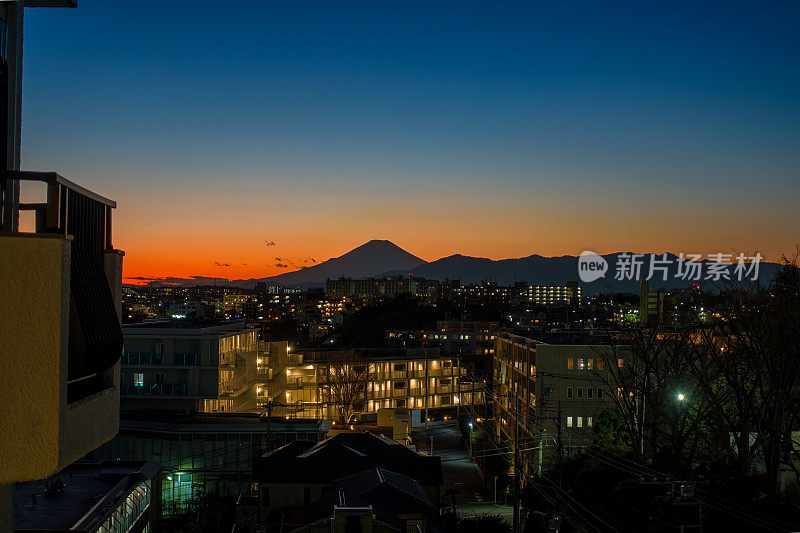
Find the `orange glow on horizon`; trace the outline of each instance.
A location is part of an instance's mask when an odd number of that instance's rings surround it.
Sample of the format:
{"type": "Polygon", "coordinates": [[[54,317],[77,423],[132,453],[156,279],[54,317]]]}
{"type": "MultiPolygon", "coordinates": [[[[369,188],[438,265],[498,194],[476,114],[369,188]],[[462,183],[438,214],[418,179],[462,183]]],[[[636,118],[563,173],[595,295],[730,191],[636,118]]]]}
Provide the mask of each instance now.
{"type": "Polygon", "coordinates": [[[753,205],[749,211],[689,206],[677,211],[673,202],[627,202],[623,209],[613,191],[583,205],[555,193],[532,199],[530,194],[510,195],[487,186],[481,189],[459,190],[379,191],[340,191],[275,189],[265,202],[263,186],[233,184],[218,192],[200,182],[187,190],[166,183],[158,195],[129,186],[106,193],[119,202],[114,219],[114,245],[125,252],[123,282],[142,283],[147,280],[137,278],[189,278],[196,276],[224,279],[268,278],[339,256],[372,239],[386,239],[424,260],[431,261],[454,254],[500,259],[524,257],[534,254],[545,256],[578,255],[586,249],[603,254],[615,252],[674,253],[760,252],[769,261],[779,261],[782,253],[792,254],[798,240],[787,221],[794,215],[753,205]],[[757,220],[751,225],[740,221],[757,220]]]}

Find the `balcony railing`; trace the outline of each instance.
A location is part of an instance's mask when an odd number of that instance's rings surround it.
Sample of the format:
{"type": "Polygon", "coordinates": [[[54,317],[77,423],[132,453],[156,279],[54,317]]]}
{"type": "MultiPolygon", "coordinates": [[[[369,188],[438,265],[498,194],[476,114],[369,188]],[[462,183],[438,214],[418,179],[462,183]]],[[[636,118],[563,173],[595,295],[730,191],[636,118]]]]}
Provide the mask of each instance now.
{"type": "Polygon", "coordinates": [[[121,384],[121,394],[129,396],[195,396],[195,394],[190,394],[186,383],[143,383],[127,382],[121,384]]]}
{"type": "Polygon", "coordinates": [[[287,377],[286,390],[296,390],[301,389],[305,386],[313,386],[315,382],[311,381],[304,380],[301,378],[297,378],[287,377]]]}
{"type": "Polygon", "coordinates": [[[106,253],[113,252],[111,233],[111,213],[116,203],[76,184],[53,172],[6,171],[1,180],[4,191],[8,182],[36,181],[46,183],[46,201],[39,203],[16,203],[16,199],[0,195],[0,217],[3,232],[13,232],[15,228],[18,211],[31,211],[35,213],[36,233],[58,234],[71,238],[70,285],[70,302],[67,401],[71,403],[113,386],[113,367],[121,357],[123,339],[115,304],[106,272],[106,253]]]}

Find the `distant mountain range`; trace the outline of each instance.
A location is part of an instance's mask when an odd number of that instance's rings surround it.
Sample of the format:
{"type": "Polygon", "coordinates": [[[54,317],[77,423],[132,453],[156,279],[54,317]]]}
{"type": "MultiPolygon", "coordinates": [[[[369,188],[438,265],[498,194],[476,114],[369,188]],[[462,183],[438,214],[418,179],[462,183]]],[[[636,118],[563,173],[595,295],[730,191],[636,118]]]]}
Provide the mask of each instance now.
{"type": "MultiPolygon", "coordinates": [[[[506,286],[522,281],[535,285],[562,284],[576,280],[587,292],[622,292],[635,293],[639,291],[641,276],[648,277],[650,265],[650,253],[641,258],[639,274],[630,279],[615,280],[621,256],[631,256],[632,252],[619,252],[601,256],[609,266],[604,277],[590,282],[581,281],[579,277],[579,257],[573,256],[545,257],[537,254],[522,258],[495,260],[466,256],[458,254],[421,264],[409,271],[415,276],[431,279],[459,279],[463,284],[490,281],[506,286]]],[[[722,283],[705,279],[709,262],[702,261],[701,280],[683,279],[678,271],[678,256],[667,253],[665,259],[662,254],[657,254],[657,259],[665,260],[666,273],[656,268],[648,284],[655,289],[669,289],[687,287],[697,282],[704,288],[722,283]]],[[[758,279],[763,283],[769,282],[778,268],[778,264],[761,262],[759,266],[758,279]]],[[[399,275],[404,272],[398,270],[385,273],[385,275],[399,275]]],[[[734,275],[735,259],[729,268],[734,275]]]]}
{"type": "MultiPolygon", "coordinates": [[[[430,262],[424,261],[387,240],[372,240],[340,256],[306,268],[270,277],[242,280],[214,280],[210,278],[168,278],[161,283],[191,286],[199,284],[224,283],[251,289],[259,282],[287,287],[323,287],[327,278],[348,277],[352,278],[381,277],[393,275],[413,276],[436,280],[453,279],[460,280],[462,284],[492,281],[502,285],[509,285],[519,281],[542,285],[579,280],[577,256],[546,257],[537,255],[513,259],[494,260],[457,254],[430,262]]],[[[587,292],[639,292],[639,275],[633,279],[615,280],[616,266],[624,252],[601,256],[609,265],[604,277],[590,282],[579,282],[587,292]]],[[[680,278],[678,270],[677,255],[667,254],[668,264],[665,281],[661,270],[656,270],[654,278],[650,282],[650,287],[668,289],[688,286],[695,281],[680,278]]],[[[759,279],[763,284],[770,280],[779,266],[774,263],[761,262],[759,269],[759,279]]],[[[640,272],[646,276],[649,271],[649,254],[643,258],[640,272]]],[[[701,286],[715,285],[712,280],[698,280],[701,286]]],[[[704,279],[708,271],[706,262],[701,273],[704,279]]]]}
{"type": "Polygon", "coordinates": [[[344,277],[358,278],[373,277],[391,270],[399,270],[407,274],[413,268],[425,263],[423,259],[415,256],[388,240],[372,240],[338,257],[329,259],[316,265],[271,277],[247,280],[240,280],[236,283],[246,287],[251,287],[257,282],[267,282],[287,287],[302,286],[324,285],[326,279],[344,277]]]}

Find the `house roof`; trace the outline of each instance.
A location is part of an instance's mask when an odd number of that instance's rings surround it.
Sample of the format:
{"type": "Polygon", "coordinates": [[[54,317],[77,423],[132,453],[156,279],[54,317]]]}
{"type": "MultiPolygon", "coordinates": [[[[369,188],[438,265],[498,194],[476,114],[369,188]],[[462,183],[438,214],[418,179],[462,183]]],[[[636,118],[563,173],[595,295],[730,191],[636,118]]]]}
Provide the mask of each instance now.
{"type": "Polygon", "coordinates": [[[336,480],[350,475],[379,467],[388,471],[401,473],[425,485],[438,485],[442,483],[442,473],[441,458],[422,455],[388,438],[365,432],[363,433],[343,433],[316,443],[298,441],[286,445],[255,460],[253,470],[254,481],[269,483],[314,483],[331,484],[336,480]]]}
{"type": "Polygon", "coordinates": [[[333,515],[335,506],[364,507],[371,506],[375,515],[381,522],[394,525],[402,525],[401,514],[427,514],[435,511],[435,507],[431,502],[420,483],[409,477],[376,467],[336,480],[331,490],[323,494],[321,498],[302,507],[292,510],[285,515],[286,524],[290,530],[323,520],[333,515]]]}
{"type": "Polygon", "coordinates": [[[347,494],[356,496],[372,503],[372,496],[385,489],[386,494],[399,493],[415,502],[415,507],[423,506],[433,507],[433,504],[419,482],[407,476],[378,467],[336,480],[334,488],[343,490],[347,494]]]}

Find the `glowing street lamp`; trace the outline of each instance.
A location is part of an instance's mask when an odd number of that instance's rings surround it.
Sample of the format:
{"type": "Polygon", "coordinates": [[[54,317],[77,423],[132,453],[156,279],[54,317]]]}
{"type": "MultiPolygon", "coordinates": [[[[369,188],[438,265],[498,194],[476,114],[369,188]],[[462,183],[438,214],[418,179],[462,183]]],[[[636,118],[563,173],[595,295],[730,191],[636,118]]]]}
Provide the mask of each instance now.
{"type": "Polygon", "coordinates": [[[677,399],[679,402],[683,402],[685,399],[685,395],[682,393],[678,393],[677,395],[677,399]]]}
{"type": "Polygon", "coordinates": [[[473,423],[471,420],[469,423],[468,421],[469,433],[469,456],[471,460],[472,458],[472,439],[473,423]]]}

